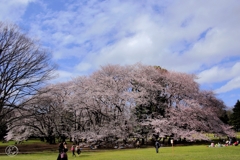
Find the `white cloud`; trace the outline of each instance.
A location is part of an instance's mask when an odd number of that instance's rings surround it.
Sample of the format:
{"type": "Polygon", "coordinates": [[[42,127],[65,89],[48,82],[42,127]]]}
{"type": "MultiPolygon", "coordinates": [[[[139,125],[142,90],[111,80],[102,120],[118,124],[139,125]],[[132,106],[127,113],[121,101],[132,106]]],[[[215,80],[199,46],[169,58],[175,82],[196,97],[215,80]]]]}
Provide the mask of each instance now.
{"type": "Polygon", "coordinates": [[[92,65],[88,63],[81,63],[76,66],[75,67],[76,71],[79,73],[80,71],[80,73],[84,72],[84,73],[90,70],[92,65]]]}
{"type": "Polygon", "coordinates": [[[215,90],[215,92],[219,94],[220,93],[224,93],[235,89],[239,89],[240,87],[240,76],[239,76],[237,77],[236,77],[231,80],[221,87],[215,90]]]}
{"type": "MultiPolygon", "coordinates": [[[[133,37],[123,37],[110,46],[103,47],[100,52],[94,53],[94,56],[89,54],[91,61],[96,61],[96,64],[105,64],[110,62],[117,63],[131,63],[139,61],[149,64],[162,65],[168,69],[180,71],[191,72],[197,71],[203,66],[211,67],[213,65],[232,55],[238,56],[239,46],[237,43],[239,40],[239,33],[236,27],[240,25],[235,22],[228,19],[232,19],[232,13],[227,12],[228,15],[220,16],[227,13],[222,12],[230,6],[236,10],[234,6],[229,5],[214,3],[209,4],[197,3],[184,3],[187,5],[178,5],[168,6],[165,10],[165,14],[152,15],[152,14],[141,12],[137,18],[136,15],[134,20],[128,22],[129,29],[125,28],[120,28],[135,33],[133,37]],[[234,28],[229,25],[221,25],[220,21],[224,21],[224,18],[233,23],[234,28]],[[206,36],[199,40],[201,34],[209,28],[213,28],[206,33],[206,36]],[[191,16],[187,26],[183,27],[180,25],[191,16]],[[135,42],[134,46],[129,46],[129,41],[135,42]],[[145,43],[147,38],[152,44],[145,43]],[[215,18],[217,14],[221,18],[215,18]],[[185,50],[185,52],[180,53],[181,50],[185,50]],[[186,43],[190,45],[186,48],[186,43]],[[92,59],[95,55],[96,59],[92,59]],[[221,7],[216,7],[217,4],[221,7]]],[[[122,31],[117,30],[116,34],[122,31]]]]}
{"type": "Polygon", "coordinates": [[[36,0],[1,0],[0,11],[1,11],[0,18],[1,21],[16,22],[20,21],[22,16],[27,8],[28,4],[35,1],[36,0]]]}
{"type": "Polygon", "coordinates": [[[64,82],[68,81],[75,77],[73,73],[72,72],[68,72],[63,70],[58,70],[56,73],[57,77],[55,79],[51,80],[51,83],[55,83],[64,82]]]}
{"type": "Polygon", "coordinates": [[[220,82],[233,79],[235,77],[239,76],[240,66],[240,62],[238,62],[233,65],[234,66],[227,66],[223,67],[215,66],[209,69],[203,71],[198,74],[198,78],[200,78],[196,81],[201,84],[209,83],[213,83],[220,82]]]}

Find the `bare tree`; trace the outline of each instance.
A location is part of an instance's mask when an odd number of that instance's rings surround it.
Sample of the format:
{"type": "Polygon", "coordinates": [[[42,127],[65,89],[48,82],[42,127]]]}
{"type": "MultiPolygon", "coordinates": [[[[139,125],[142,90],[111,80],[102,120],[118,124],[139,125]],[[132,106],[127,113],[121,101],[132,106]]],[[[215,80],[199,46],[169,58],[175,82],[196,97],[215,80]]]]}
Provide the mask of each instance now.
{"type": "MultiPolygon", "coordinates": [[[[53,71],[55,67],[50,62],[50,54],[46,51],[35,41],[27,35],[21,32],[18,26],[11,24],[7,24],[0,21],[0,126],[4,125],[9,122],[14,121],[20,117],[14,117],[6,119],[8,114],[15,112],[21,112],[22,107],[21,103],[26,99],[35,94],[38,89],[42,86],[45,81],[50,79],[53,71]]],[[[20,116],[22,114],[17,114],[20,116]]]]}
{"type": "Polygon", "coordinates": [[[8,127],[12,129],[7,133],[6,140],[11,140],[9,139],[18,140],[22,140],[26,139],[30,136],[34,136],[39,137],[47,142],[51,144],[55,144],[55,138],[60,138],[60,137],[64,140],[69,134],[67,131],[73,126],[71,121],[68,120],[72,117],[71,113],[64,109],[66,104],[65,102],[68,98],[68,93],[69,83],[60,83],[56,85],[50,85],[43,88],[39,91],[37,95],[26,103],[25,102],[24,112],[22,112],[22,115],[28,115],[8,127]]]}

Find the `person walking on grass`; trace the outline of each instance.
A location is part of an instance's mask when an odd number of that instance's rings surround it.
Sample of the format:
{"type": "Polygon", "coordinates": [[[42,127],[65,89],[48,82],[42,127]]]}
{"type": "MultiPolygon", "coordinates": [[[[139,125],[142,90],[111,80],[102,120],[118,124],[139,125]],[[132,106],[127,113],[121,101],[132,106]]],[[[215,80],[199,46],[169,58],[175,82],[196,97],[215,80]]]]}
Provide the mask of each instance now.
{"type": "Polygon", "coordinates": [[[159,152],[160,144],[158,140],[155,142],[156,153],[158,153],[159,152]]]}
{"type": "Polygon", "coordinates": [[[71,149],[72,153],[72,156],[76,157],[75,150],[75,145],[72,145],[71,149]]]}
{"type": "Polygon", "coordinates": [[[76,146],[76,150],[79,157],[81,153],[81,149],[80,146],[76,146]]]}
{"type": "Polygon", "coordinates": [[[61,142],[59,145],[59,153],[57,159],[58,160],[68,160],[67,151],[68,151],[67,144],[66,142],[61,142]]]}
{"type": "Polygon", "coordinates": [[[136,144],[136,148],[140,148],[140,141],[141,140],[137,139],[136,144]]]}

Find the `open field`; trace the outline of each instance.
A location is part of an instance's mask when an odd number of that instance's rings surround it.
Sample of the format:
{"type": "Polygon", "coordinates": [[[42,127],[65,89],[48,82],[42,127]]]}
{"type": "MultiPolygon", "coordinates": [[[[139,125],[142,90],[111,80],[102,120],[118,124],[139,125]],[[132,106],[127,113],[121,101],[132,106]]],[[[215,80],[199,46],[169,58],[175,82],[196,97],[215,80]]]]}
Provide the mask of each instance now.
{"type": "MultiPolygon", "coordinates": [[[[159,150],[159,154],[155,153],[155,148],[133,149],[126,149],[118,150],[120,149],[112,150],[95,150],[91,152],[84,152],[78,157],[72,157],[69,151],[68,154],[69,160],[78,160],[76,159],[83,160],[160,160],[158,159],[165,160],[210,160],[208,159],[215,160],[234,160],[239,159],[240,155],[240,146],[232,146],[217,148],[210,148],[205,145],[195,146],[169,147],[161,147],[159,150]]],[[[14,157],[9,157],[6,155],[1,155],[0,158],[2,160],[53,160],[57,158],[58,152],[43,152],[42,153],[32,154],[20,154],[14,157]]]]}
{"type": "MultiPolygon", "coordinates": [[[[215,160],[234,160],[239,159],[240,155],[240,146],[234,147],[236,146],[232,146],[217,148],[210,148],[205,145],[191,145],[187,146],[175,146],[174,148],[170,147],[160,147],[160,153],[156,154],[154,147],[143,148],[139,149],[121,149],[99,150],[91,150],[87,149],[83,151],[80,157],[72,157],[70,152],[68,152],[69,160],[75,160],[79,159],[84,160],[155,160],[159,159],[164,160],[210,160],[208,159],[215,160]]],[[[52,160],[56,159],[58,154],[57,152],[58,144],[52,145],[42,142],[37,139],[33,139],[26,141],[22,144],[18,144],[17,147],[19,148],[20,154],[14,157],[10,157],[5,154],[5,150],[6,146],[13,145],[16,143],[13,140],[6,143],[0,143],[0,159],[3,160],[52,160]]],[[[209,133],[209,137],[216,142],[218,142],[220,138],[216,137],[209,133]]],[[[240,139],[240,132],[237,132],[237,139],[240,139]]],[[[72,147],[70,141],[68,144],[68,148],[72,147]]]]}

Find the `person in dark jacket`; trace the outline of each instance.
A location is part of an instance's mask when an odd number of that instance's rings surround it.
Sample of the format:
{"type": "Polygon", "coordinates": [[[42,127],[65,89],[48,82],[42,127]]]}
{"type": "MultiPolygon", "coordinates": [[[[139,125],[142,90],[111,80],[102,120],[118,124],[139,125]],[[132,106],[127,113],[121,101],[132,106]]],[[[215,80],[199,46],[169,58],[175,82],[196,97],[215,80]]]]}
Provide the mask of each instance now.
{"type": "Polygon", "coordinates": [[[66,142],[63,142],[59,144],[59,148],[58,151],[59,149],[59,154],[57,160],[68,160],[67,151],[68,151],[67,144],[66,142]]]}
{"type": "Polygon", "coordinates": [[[156,153],[160,152],[158,151],[160,147],[160,145],[159,141],[156,141],[155,143],[156,153]]]}
{"type": "Polygon", "coordinates": [[[76,151],[78,155],[79,157],[81,153],[81,148],[78,146],[76,146],[76,151]]]}

